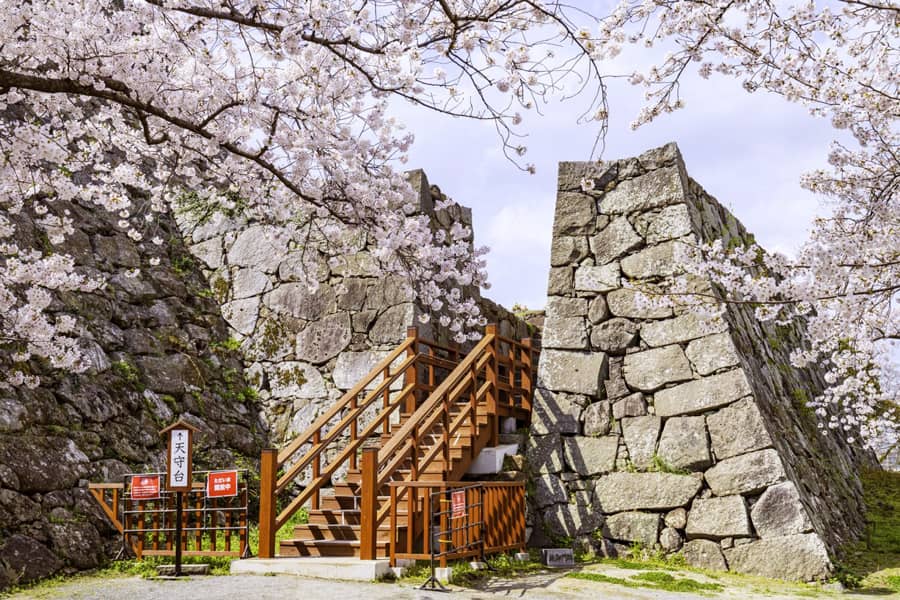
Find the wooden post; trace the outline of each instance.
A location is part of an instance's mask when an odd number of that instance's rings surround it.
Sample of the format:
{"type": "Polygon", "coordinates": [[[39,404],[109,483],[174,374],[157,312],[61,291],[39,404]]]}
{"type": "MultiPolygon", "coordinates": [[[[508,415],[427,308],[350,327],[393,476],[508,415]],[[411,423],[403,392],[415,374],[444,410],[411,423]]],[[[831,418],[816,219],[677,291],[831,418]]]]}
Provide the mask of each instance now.
{"type": "Polygon", "coordinates": [[[362,456],[360,522],[360,560],[374,560],[376,556],[377,527],[376,523],[377,503],[377,491],[378,447],[364,447],[362,456]]]}
{"type": "MultiPolygon", "coordinates": [[[[407,330],[407,338],[413,341],[407,349],[407,358],[415,356],[418,351],[418,327],[409,327],[407,330]]],[[[417,386],[418,382],[418,362],[414,362],[409,366],[404,374],[404,388],[412,384],[417,386]]],[[[407,396],[406,403],[404,410],[408,415],[412,415],[417,408],[418,402],[418,391],[415,387],[411,396],[407,396]]]]}
{"type": "Polygon", "coordinates": [[[277,458],[278,451],[274,449],[264,449],[261,456],[260,473],[260,503],[259,526],[259,543],[258,554],[259,558],[274,558],[275,554],[276,515],[275,490],[276,486],[277,458]]]}
{"type": "Polygon", "coordinates": [[[488,425],[490,434],[488,445],[495,448],[499,442],[499,420],[497,415],[498,411],[498,352],[499,344],[496,338],[498,329],[496,324],[488,324],[485,328],[485,335],[491,335],[496,336],[488,348],[491,357],[486,366],[486,378],[490,385],[487,402],[488,425]]]}
{"type": "Polygon", "coordinates": [[[522,401],[522,407],[530,412],[532,405],[532,396],[533,392],[532,385],[533,378],[532,371],[532,342],[531,338],[526,338],[522,340],[523,351],[522,349],[522,361],[526,364],[522,371],[522,376],[521,385],[525,392],[522,401]]]}

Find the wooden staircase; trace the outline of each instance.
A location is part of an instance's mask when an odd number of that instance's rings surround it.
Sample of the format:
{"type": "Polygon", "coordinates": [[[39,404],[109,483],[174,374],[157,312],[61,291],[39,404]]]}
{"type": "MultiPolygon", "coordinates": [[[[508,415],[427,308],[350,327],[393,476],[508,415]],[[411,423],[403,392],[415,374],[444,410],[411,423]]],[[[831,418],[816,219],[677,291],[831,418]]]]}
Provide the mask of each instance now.
{"type": "Polygon", "coordinates": [[[481,342],[463,358],[455,348],[443,346],[419,338],[414,327],[408,331],[407,339],[306,431],[280,452],[264,450],[261,471],[260,558],[274,555],[274,534],[303,504],[309,504],[309,523],[295,526],[292,538],[280,541],[279,556],[354,556],[366,559],[389,556],[392,540],[397,547],[410,546],[407,535],[422,541],[422,501],[413,503],[414,532],[407,531],[411,518],[408,493],[394,489],[395,505],[391,505],[392,484],[418,482],[438,484],[461,480],[479,453],[486,447],[497,444],[500,418],[510,416],[526,422],[530,415],[532,384],[532,350],[529,339],[520,342],[497,335],[496,326],[488,326],[481,342]],[[305,473],[311,482],[276,516],[275,495],[287,491],[294,479],[305,473]],[[333,475],[343,466],[347,472],[340,481],[333,475]],[[279,477],[275,476],[279,469],[286,471],[279,477]]]}

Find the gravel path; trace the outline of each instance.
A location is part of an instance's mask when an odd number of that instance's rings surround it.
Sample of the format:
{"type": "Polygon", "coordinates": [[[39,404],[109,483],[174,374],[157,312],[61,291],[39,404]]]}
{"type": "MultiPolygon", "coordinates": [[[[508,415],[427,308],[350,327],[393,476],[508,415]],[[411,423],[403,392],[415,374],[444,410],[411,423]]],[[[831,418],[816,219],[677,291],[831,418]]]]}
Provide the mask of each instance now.
{"type": "MultiPolygon", "coordinates": [[[[771,600],[775,598],[798,599],[802,596],[770,589],[728,588],[722,592],[705,596],[640,588],[628,588],[618,585],[568,578],[561,572],[546,572],[521,577],[513,580],[491,579],[478,589],[456,588],[449,594],[418,589],[410,583],[366,583],[305,578],[287,575],[276,576],[246,575],[192,577],[175,580],[151,580],[134,577],[110,578],[90,577],[78,578],[53,586],[45,586],[10,596],[10,600],[183,600],[420,600],[573,600],[577,598],[594,598],[632,600],[697,600],[710,597],[725,600],[771,600]]],[[[635,572],[604,567],[603,574],[623,578],[635,572]]],[[[848,599],[868,597],[852,594],[834,594],[823,592],[816,597],[848,599]]],[[[692,578],[707,579],[701,575],[691,574],[692,578]]],[[[811,589],[802,595],[809,598],[811,589]]]]}

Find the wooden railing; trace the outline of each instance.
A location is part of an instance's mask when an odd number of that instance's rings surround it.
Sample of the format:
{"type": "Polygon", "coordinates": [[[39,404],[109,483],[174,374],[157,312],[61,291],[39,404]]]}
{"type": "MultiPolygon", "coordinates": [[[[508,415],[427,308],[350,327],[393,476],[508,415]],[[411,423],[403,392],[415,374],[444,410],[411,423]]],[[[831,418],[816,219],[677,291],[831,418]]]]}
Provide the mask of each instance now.
{"type": "MultiPolygon", "coordinates": [[[[181,547],[183,556],[232,557],[244,557],[249,554],[248,503],[248,490],[245,472],[241,472],[237,493],[234,497],[208,498],[205,481],[193,481],[191,492],[185,492],[183,502],[181,547]]],[[[140,560],[146,556],[174,556],[176,541],[176,517],[174,493],[161,489],[158,497],[150,499],[132,498],[131,493],[131,480],[135,475],[127,474],[123,483],[90,483],[88,489],[122,537],[123,544],[140,560]]]]}
{"type": "Polygon", "coordinates": [[[302,434],[281,450],[263,450],[261,464],[259,557],[264,558],[274,557],[276,533],[298,509],[308,502],[313,510],[319,508],[320,489],[331,482],[332,475],[345,466],[352,470],[358,469],[358,456],[364,443],[371,437],[381,434],[391,434],[392,415],[399,410],[408,415],[414,412],[421,397],[431,392],[442,373],[453,371],[459,360],[461,350],[419,338],[417,328],[409,328],[404,342],[388,355],[302,434]],[[311,475],[305,488],[277,514],[276,499],[305,471],[311,475]]]}
{"type": "MultiPolygon", "coordinates": [[[[463,435],[463,426],[467,424],[469,463],[486,446],[497,446],[500,416],[515,416],[526,419],[530,416],[532,347],[529,338],[519,342],[498,335],[496,325],[488,325],[483,338],[431,394],[407,421],[378,452],[376,459],[363,466],[363,481],[373,481],[375,485],[361,487],[363,506],[375,506],[374,496],[392,481],[415,482],[440,456],[443,467],[442,480],[451,479],[453,441],[457,445],[463,435]],[[367,474],[366,467],[377,472],[367,474]]],[[[376,531],[397,503],[405,503],[407,488],[401,488],[396,497],[372,514],[362,513],[361,543],[360,558],[375,558],[376,531]]]]}
{"type": "Polygon", "coordinates": [[[438,559],[443,567],[450,560],[486,555],[517,549],[522,550],[525,546],[525,482],[392,482],[390,486],[390,526],[391,533],[389,551],[391,565],[395,567],[397,559],[438,559]],[[407,495],[406,510],[407,526],[405,537],[396,535],[401,495],[407,495]],[[463,500],[461,509],[454,507],[452,491],[456,491],[463,500]]]}

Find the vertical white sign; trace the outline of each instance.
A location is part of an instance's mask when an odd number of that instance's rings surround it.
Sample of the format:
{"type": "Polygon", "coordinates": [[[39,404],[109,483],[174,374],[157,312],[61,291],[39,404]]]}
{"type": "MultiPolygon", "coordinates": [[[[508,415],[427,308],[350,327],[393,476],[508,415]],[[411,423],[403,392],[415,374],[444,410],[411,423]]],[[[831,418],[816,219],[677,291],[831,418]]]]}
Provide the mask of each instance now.
{"type": "Polygon", "coordinates": [[[169,448],[170,455],[169,458],[169,488],[181,488],[189,485],[189,440],[190,432],[186,429],[173,429],[169,432],[171,442],[169,448]]]}

